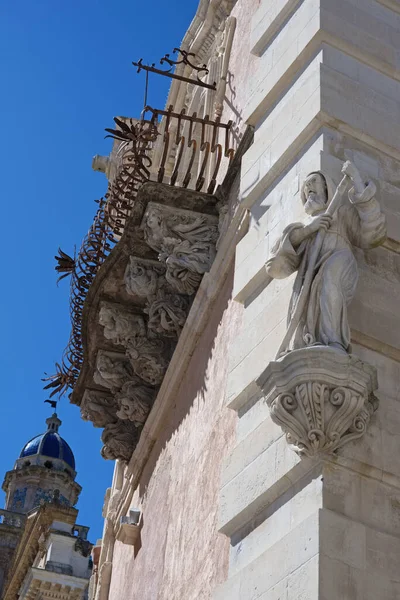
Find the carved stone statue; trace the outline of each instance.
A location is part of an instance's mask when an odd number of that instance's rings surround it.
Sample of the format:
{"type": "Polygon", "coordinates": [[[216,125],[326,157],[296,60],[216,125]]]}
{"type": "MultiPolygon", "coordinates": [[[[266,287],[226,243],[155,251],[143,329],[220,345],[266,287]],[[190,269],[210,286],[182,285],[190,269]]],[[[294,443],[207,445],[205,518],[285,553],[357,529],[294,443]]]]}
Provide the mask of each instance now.
{"type": "Polygon", "coordinates": [[[297,271],[288,316],[288,329],[278,352],[277,360],[270,363],[257,381],[269,407],[272,420],[282,428],[291,447],[301,456],[312,456],[335,452],[345,444],[364,435],[371,417],[379,405],[374,392],[378,388],[376,369],[350,354],[350,330],[347,317],[347,306],[353,297],[357,284],[358,270],[352,246],[368,249],[381,244],[386,236],[385,218],[375,198],[376,188],[373,182],[364,183],[356,167],[347,161],[342,168],[343,177],[335,191],[329,179],[320,172],[310,173],[304,182],[301,194],[305,210],[309,217],[306,223],[293,223],[284,230],[266,264],[267,273],[274,278],[284,278],[297,271]],[[349,178],[353,185],[346,195],[349,178]]]}
{"type": "Polygon", "coordinates": [[[376,187],[372,181],[365,183],[354,165],[348,161],[343,166],[343,178],[335,193],[331,181],[320,172],[310,173],[304,182],[301,193],[305,211],[309,217],[306,223],[294,223],[285,228],[266,264],[267,273],[273,278],[282,279],[297,271],[288,316],[288,332],[278,354],[294,349],[317,344],[330,347],[348,353],[350,344],[350,333],[347,316],[347,307],[355,292],[358,276],[357,264],[351,246],[367,249],[380,245],[386,238],[385,218],[375,197],[376,187]],[[353,185],[344,199],[348,177],[353,185]]]}
{"type": "Polygon", "coordinates": [[[155,389],[145,385],[142,385],[135,380],[124,385],[121,391],[117,394],[115,398],[120,407],[117,415],[120,419],[132,421],[136,427],[142,426],[145,422],[150,411],[156,393],[155,389]]]}
{"type": "Polygon", "coordinates": [[[100,309],[99,316],[99,322],[104,328],[104,337],[112,341],[116,344],[126,346],[130,338],[137,336],[145,336],[146,330],[143,317],[130,313],[129,312],[109,303],[103,303],[100,309]]]}
{"type": "Polygon", "coordinates": [[[131,379],[133,372],[128,360],[121,355],[115,355],[115,354],[100,350],[97,355],[96,366],[96,370],[94,374],[93,379],[96,383],[113,391],[120,389],[124,384],[131,379]]]}

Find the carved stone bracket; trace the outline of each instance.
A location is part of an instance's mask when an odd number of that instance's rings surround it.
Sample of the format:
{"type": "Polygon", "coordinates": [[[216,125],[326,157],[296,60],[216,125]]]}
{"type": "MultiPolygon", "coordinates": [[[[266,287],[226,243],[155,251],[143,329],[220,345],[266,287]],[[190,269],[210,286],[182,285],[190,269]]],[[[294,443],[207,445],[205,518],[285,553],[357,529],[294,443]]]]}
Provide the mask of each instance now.
{"type": "Polygon", "coordinates": [[[115,392],[122,388],[124,384],[131,380],[133,373],[132,367],[128,359],[122,354],[100,350],[97,355],[96,368],[93,377],[95,383],[109,389],[113,392],[115,392]]]}
{"type": "Polygon", "coordinates": [[[113,460],[118,458],[125,461],[129,460],[136,445],[139,437],[138,429],[132,422],[119,420],[118,422],[107,424],[104,429],[101,438],[104,445],[101,451],[103,458],[113,460]]]}
{"type": "Polygon", "coordinates": [[[149,201],[142,224],[147,244],[159,253],[159,259],[166,264],[166,279],[179,293],[194,294],[201,280],[202,275],[210,269],[215,256],[215,247],[218,237],[218,217],[207,214],[201,214],[191,211],[166,206],[149,201]]]}
{"type": "Polygon", "coordinates": [[[158,291],[165,288],[166,284],[165,274],[166,270],[166,266],[154,260],[140,258],[136,256],[131,255],[124,274],[124,279],[126,290],[130,295],[142,298],[151,298],[156,297],[158,291]]]}
{"type": "Polygon", "coordinates": [[[82,335],[84,350],[84,362],[71,398],[72,403],[80,405],[82,418],[91,421],[95,427],[104,427],[102,457],[109,459],[129,460],[162,383],[178,339],[185,324],[192,301],[203,276],[212,266],[218,234],[217,197],[190,190],[149,182],[140,188],[131,215],[124,228],[124,234],[105,261],[95,278],[87,296],[83,313],[82,335]]]}
{"type": "Polygon", "coordinates": [[[143,426],[153,403],[156,393],[156,389],[146,385],[142,385],[138,377],[136,380],[127,383],[122,387],[121,391],[116,394],[115,398],[119,406],[118,412],[116,413],[117,417],[123,420],[130,420],[138,427],[143,426]]]}
{"type": "Polygon", "coordinates": [[[104,337],[116,344],[125,346],[132,337],[146,335],[146,329],[144,319],[141,315],[131,313],[117,305],[107,302],[102,302],[99,315],[99,322],[104,328],[104,337]]]}
{"type": "Polygon", "coordinates": [[[158,385],[162,382],[172,354],[173,347],[167,341],[160,338],[149,338],[135,338],[131,340],[127,348],[127,354],[135,374],[145,382],[151,385],[158,385]]]}
{"type": "Polygon", "coordinates": [[[81,415],[84,420],[92,422],[95,427],[105,427],[106,424],[117,420],[117,405],[112,395],[103,393],[96,390],[91,390],[87,389],[84,394],[81,405],[81,415]]]}
{"type": "Polygon", "coordinates": [[[257,382],[264,394],[269,407],[272,420],[282,428],[288,442],[299,455],[310,457],[326,453],[333,453],[345,444],[360,437],[365,433],[371,416],[378,406],[378,401],[373,392],[377,389],[376,369],[357,358],[326,347],[311,347],[290,352],[279,360],[270,363],[257,382]]]}
{"type": "Polygon", "coordinates": [[[166,278],[167,271],[165,266],[153,260],[141,259],[135,256],[130,256],[124,277],[126,289],[129,294],[146,298],[146,305],[144,312],[148,314],[148,320],[147,327],[150,332],[164,336],[178,338],[186,320],[190,302],[186,295],[177,294],[174,287],[166,278]]]}

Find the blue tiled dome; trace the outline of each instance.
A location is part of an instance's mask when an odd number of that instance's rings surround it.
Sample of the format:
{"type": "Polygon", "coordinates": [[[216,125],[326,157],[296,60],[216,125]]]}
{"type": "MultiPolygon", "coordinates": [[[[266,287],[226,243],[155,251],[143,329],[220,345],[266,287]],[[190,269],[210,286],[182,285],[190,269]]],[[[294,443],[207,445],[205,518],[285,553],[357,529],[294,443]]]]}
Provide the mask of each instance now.
{"type": "Polygon", "coordinates": [[[26,443],[20,454],[20,458],[22,458],[34,455],[40,455],[57,459],[60,459],[67,463],[75,471],[75,461],[73,453],[67,442],[59,435],[56,420],[61,423],[55,415],[46,421],[49,423],[49,428],[46,432],[36,436],[26,443]]]}

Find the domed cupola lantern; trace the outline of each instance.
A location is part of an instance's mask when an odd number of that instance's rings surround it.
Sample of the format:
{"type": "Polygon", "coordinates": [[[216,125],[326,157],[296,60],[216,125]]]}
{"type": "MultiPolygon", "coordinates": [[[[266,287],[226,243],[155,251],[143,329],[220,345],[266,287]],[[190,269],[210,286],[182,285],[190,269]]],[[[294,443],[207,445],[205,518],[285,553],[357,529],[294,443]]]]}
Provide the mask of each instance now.
{"type": "Polygon", "coordinates": [[[43,503],[52,501],[55,495],[59,502],[68,506],[75,506],[82,487],[76,482],[75,459],[71,448],[58,432],[62,423],[55,412],[52,416],[46,419],[47,430],[31,439],[24,445],[12,471],[6,473],[2,488],[6,493],[6,509],[16,512],[26,513],[43,503]]]}

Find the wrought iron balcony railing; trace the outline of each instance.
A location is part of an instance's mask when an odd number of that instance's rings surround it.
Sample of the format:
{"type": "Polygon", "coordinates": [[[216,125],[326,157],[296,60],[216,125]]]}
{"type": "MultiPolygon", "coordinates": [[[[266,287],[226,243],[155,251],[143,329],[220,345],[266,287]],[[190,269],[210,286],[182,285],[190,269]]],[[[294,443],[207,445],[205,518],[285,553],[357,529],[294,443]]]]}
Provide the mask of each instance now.
{"type": "Polygon", "coordinates": [[[124,232],[125,225],[135,210],[135,201],[138,190],[145,181],[157,181],[212,194],[216,187],[218,175],[224,165],[225,170],[234,156],[231,137],[231,122],[223,123],[218,118],[213,121],[207,116],[201,118],[194,113],[188,116],[184,110],[176,114],[171,105],[166,111],[146,107],[141,120],[127,120],[115,119],[118,129],[108,131],[111,137],[121,142],[117,155],[117,167],[115,176],[110,180],[106,195],[98,201],[99,206],[91,226],[83,241],[77,256],[73,258],[62,252],[56,258],[58,262],[57,270],[62,276],[71,275],[70,296],[71,335],[60,364],[56,364],[56,373],[46,379],[45,389],[51,390],[51,396],[65,393],[68,389],[72,390],[78,378],[83,361],[82,332],[82,311],[88,291],[99,269],[124,232]]]}

